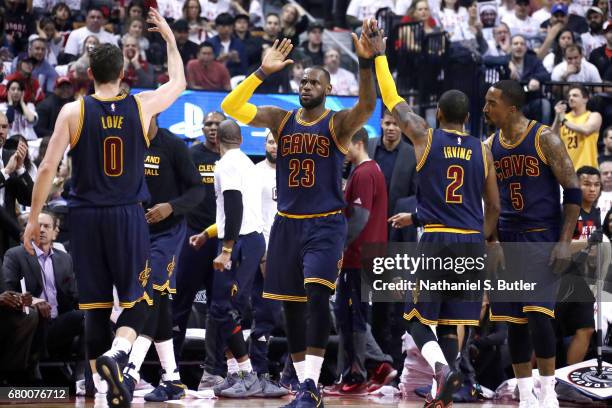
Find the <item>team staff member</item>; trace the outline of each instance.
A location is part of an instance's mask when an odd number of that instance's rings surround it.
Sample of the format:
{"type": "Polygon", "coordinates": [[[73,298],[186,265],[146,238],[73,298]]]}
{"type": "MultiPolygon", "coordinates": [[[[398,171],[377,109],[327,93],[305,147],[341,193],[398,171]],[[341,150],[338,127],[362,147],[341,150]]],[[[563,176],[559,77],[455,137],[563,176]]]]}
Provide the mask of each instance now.
{"type": "Polygon", "coordinates": [[[182,384],[175,359],[172,338],[172,314],[170,294],[176,294],[175,267],[185,234],[185,225],[184,214],[195,207],[204,199],[205,187],[201,184],[199,175],[190,157],[188,149],[184,142],[166,129],[160,129],[154,116],[149,127],[150,145],[146,152],[144,160],[146,182],[152,199],[145,205],[148,210],[145,216],[149,225],[151,245],[151,275],[153,290],[153,310],[149,315],[143,331],[136,340],[131,351],[128,365],[125,370],[125,377],[131,379],[127,386],[135,386],[140,377],[139,371],[153,339],[163,369],[162,378],[158,387],[152,392],[144,396],[146,401],[162,401],[180,399],[185,395],[186,386],[182,384]]]}

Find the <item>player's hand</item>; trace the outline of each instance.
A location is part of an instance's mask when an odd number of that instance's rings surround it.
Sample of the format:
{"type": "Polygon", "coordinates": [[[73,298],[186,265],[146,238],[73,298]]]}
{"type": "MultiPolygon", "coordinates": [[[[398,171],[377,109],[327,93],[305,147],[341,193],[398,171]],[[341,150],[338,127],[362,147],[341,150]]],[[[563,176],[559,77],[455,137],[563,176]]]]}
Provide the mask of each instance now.
{"type": "Polygon", "coordinates": [[[412,214],[410,213],[398,213],[389,218],[388,221],[394,229],[395,228],[403,228],[407,226],[409,226],[413,224],[412,218],[412,214]]]}
{"type": "Polygon", "coordinates": [[[570,244],[566,242],[558,242],[553,249],[549,261],[549,266],[552,266],[553,273],[558,275],[563,273],[570,265],[572,260],[571,253],[570,244]]]}
{"type": "Polygon", "coordinates": [[[222,272],[227,269],[231,269],[231,254],[227,252],[222,252],[214,259],[213,264],[214,271],[215,270],[222,272]]]}
{"type": "Polygon", "coordinates": [[[27,252],[31,255],[36,255],[33,247],[33,243],[38,246],[40,238],[40,228],[39,224],[37,220],[33,221],[29,219],[23,235],[23,240],[24,246],[27,252]]]}
{"type": "Polygon", "coordinates": [[[498,270],[506,268],[505,262],[505,258],[504,254],[503,249],[499,241],[493,242],[487,242],[486,245],[487,267],[488,272],[493,274],[498,270]]]}
{"type": "Polygon", "coordinates": [[[50,304],[46,301],[41,301],[43,302],[36,303],[33,307],[37,310],[41,317],[45,319],[49,319],[51,316],[51,308],[50,304]]]}
{"type": "Polygon", "coordinates": [[[208,235],[205,231],[199,234],[193,235],[189,238],[189,242],[190,246],[197,250],[198,250],[205,244],[208,239],[208,235]]]}
{"type": "Polygon", "coordinates": [[[12,291],[6,291],[0,294],[0,307],[12,309],[17,310],[23,307],[23,303],[21,295],[19,293],[12,291]]]}
{"type": "Polygon", "coordinates": [[[154,224],[162,221],[171,215],[173,211],[172,206],[168,203],[159,203],[147,211],[145,215],[146,221],[150,224],[154,224]]]}
{"type": "Polygon", "coordinates": [[[147,23],[154,25],[147,30],[150,32],[158,32],[166,42],[170,42],[175,40],[172,30],[166,20],[156,9],[151,7],[148,13],[147,23]]]}
{"type": "Polygon", "coordinates": [[[293,48],[290,39],[284,38],[279,44],[279,40],[275,40],[271,48],[267,53],[261,64],[261,68],[267,76],[269,75],[282,70],[287,66],[295,62],[291,59],[286,59],[293,48]]]}

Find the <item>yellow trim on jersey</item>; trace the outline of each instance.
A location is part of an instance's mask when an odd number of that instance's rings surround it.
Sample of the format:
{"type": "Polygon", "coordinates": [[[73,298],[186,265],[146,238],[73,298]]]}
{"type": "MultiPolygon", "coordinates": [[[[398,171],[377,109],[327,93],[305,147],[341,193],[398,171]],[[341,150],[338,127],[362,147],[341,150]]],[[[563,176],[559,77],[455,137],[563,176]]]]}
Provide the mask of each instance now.
{"type": "Polygon", "coordinates": [[[80,138],[84,122],[84,99],[82,96],[79,100],[80,104],[80,112],[78,125],[77,130],[74,136],[72,137],[70,142],[71,148],[74,148],[78,142],[80,138]]]}
{"type": "Polygon", "coordinates": [[[488,176],[488,165],[486,151],[485,145],[481,140],[481,146],[483,159],[484,167],[485,181],[488,176]]]}
{"type": "Polygon", "coordinates": [[[533,127],[536,123],[537,122],[532,120],[524,132],[519,138],[517,141],[511,144],[504,142],[502,135],[503,133],[501,129],[499,131],[499,139],[500,143],[504,148],[508,149],[512,149],[518,146],[527,136],[533,127]]]}
{"type": "Polygon", "coordinates": [[[137,303],[143,300],[145,300],[149,306],[153,306],[153,301],[145,291],[142,296],[134,301],[130,302],[120,302],[119,305],[124,308],[131,308],[137,303]]]}
{"type": "Polygon", "coordinates": [[[540,137],[543,130],[548,127],[542,125],[538,130],[535,136],[535,148],[540,159],[544,164],[548,165],[549,163],[542,151],[540,144],[540,137]]]}
{"type": "Polygon", "coordinates": [[[144,138],[146,146],[149,147],[150,143],[150,141],[148,138],[147,133],[145,129],[145,124],[142,113],[141,103],[137,97],[135,95],[134,99],[136,103],[138,110],[139,116],[139,120],[140,120],[144,138]]]}
{"type": "Polygon", "coordinates": [[[542,232],[547,230],[549,228],[532,228],[534,229],[529,229],[524,232],[542,232]]]}
{"type": "Polygon", "coordinates": [[[312,126],[316,124],[326,117],[327,115],[330,111],[330,109],[325,109],[325,111],[317,118],[313,121],[311,122],[307,122],[301,119],[302,108],[299,108],[295,116],[298,123],[304,126],[312,126]]]}
{"type": "Polygon", "coordinates": [[[285,126],[292,113],[292,111],[288,111],[285,115],[281,121],[277,131],[279,138],[281,135],[281,133],[285,126]]]}
{"type": "Polygon", "coordinates": [[[432,141],[432,135],[433,129],[429,127],[427,137],[427,143],[423,155],[420,159],[416,167],[417,173],[424,165],[430,150],[432,141]]]}
{"type": "Polygon", "coordinates": [[[493,134],[489,136],[484,142],[489,148],[490,149],[492,149],[493,141],[495,134],[493,134]]]}
{"type": "Polygon", "coordinates": [[[340,214],[343,210],[336,210],[330,212],[314,214],[290,214],[278,211],[278,215],[283,217],[295,219],[304,219],[315,218],[324,217],[332,215],[340,214]]]}
{"type": "Polygon", "coordinates": [[[336,286],[335,284],[327,280],[319,278],[305,278],[304,280],[304,284],[311,283],[317,283],[325,286],[333,290],[335,290],[336,286]]]}
{"type": "Polygon", "coordinates": [[[529,319],[525,318],[519,318],[510,316],[500,315],[494,315],[490,309],[489,313],[489,317],[490,321],[494,321],[507,322],[518,324],[527,324],[529,319]]]}
{"type": "Polygon", "coordinates": [[[113,302],[111,301],[109,302],[104,302],[84,303],[79,303],[79,309],[82,310],[100,309],[103,308],[112,308],[113,306],[113,302]]]}
{"type": "Polygon", "coordinates": [[[450,133],[456,134],[460,136],[470,136],[467,133],[455,130],[447,129],[440,129],[443,131],[450,133]]]}
{"type": "Polygon", "coordinates": [[[438,325],[462,325],[479,326],[480,322],[477,320],[472,320],[452,319],[439,319],[437,322],[438,325]]]}
{"type": "Polygon", "coordinates": [[[95,99],[104,102],[118,101],[121,100],[125,99],[129,94],[127,93],[120,93],[122,94],[109,98],[103,98],[98,96],[94,94],[90,95],[95,99]]]}
{"type": "Polygon", "coordinates": [[[308,297],[304,296],[297,296],[281,295],[264,292],[263,291],[262,296],[262,297],[268,299],[285,301],[306,302],[308,297]]]}
{"type": "Polygon", "coordinates": [[[554,310],[539,306],[524,306],[523,308],[523,312],[539,312],[547,315],[550,317],[555,318],[555,315],[554,310]]]}
{"type": "Polygon", "coordinates": [[[340,151],[345,155],[349,152],[347,147],[342,145],[337,138],[334,127],[333,120],[335,116],[335,113],[330,120],[329,123],[329,129],[333,140],[340,151]]]}
{"type": "Polygon", "coordinates": [[[411,313],[405,313],[403,314],[403,318],[408,321],[415,317],[422,323],[428,325],[436,325],[439,323],[436,321],[427,319],[422,316],[417,309],[413,308],[410,312],[411,313]]]}
{"type": "Polygon", "coordinates": [[[152,285],[153,289],[158,291],[162,292],[166,290],[170,291],[170,281],[168,280],[162,285],[158,285],[154,284],[152,285]]]}
{"type": "Polygon", "coordinates": [[[433,232],[443,232],[461,234],[476,234],[480,233],[480,231],[468,229],[449,227],[439,224],[429,224],[424,226],[424,232],[432,233],[433,232]]]}

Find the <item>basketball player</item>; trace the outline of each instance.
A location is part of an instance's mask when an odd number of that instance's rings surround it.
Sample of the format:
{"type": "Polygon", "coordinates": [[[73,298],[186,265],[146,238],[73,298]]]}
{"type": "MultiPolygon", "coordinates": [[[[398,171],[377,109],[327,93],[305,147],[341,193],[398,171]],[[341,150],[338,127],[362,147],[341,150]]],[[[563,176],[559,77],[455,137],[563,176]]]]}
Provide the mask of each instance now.
{"type": "MultiPolygon", "coordinates": [[[[385,53],[385,43],[380,32],[370,39],[379,55],[375,58],[376,73],[383,101],[401,129],[413,141],[417,163],[417,206],[418,222],[424,226],[424,232],[419,242],[419,253],[438,257],[439,248],[452,243],[450,256],[467,256],[475,259],[484,255],[484,242],[493,236],[499,213],[499,198],[491,154],[484,144],[477,138],[465,133],[464,127],[469,117],[469,100],[464,93],[454,90],[445,92],[440,98],[436,115],[441,127],[437,129],[428,128],[426,121],[414,113],[406,102],[398,95],[389,70],[385,53]],[[483,215],[482,200],[486,203],[483,215]]],[[[422,355],[434,371],[435,376],[431,394],[427,398],[425,407],[449,406],[452,402],[452,395],[462,385],[461,375],[453,368],[458,351],[457,324],[478,325],[481,302],[478,294],[470,295],[469,302],[459,298],[446,296],[428,301],[416,301],[413,293],[408,293],[404,317],[408,322],[409,330],[422,355]],[[437,338],[431,329],[431,325],[437,325],[437,338]]],[[[404,223],[400,215],[389,218],[396,228],[404,223]]],[[[474,278],[480,277],[475,271],[474,278]]]]}
{"type": "Polygon", "coordinates": [[[152,392],[145,395],[144,400],[160,402],[179,399],[185,396],[186,386],[180,382],[180,376],[175,359],[172,337],[172,307],[170,295],[176,293],[175,269],[185,232],[185,223],[183,215],[202,201],[205,193],[204,187],[200,182],[200,177],[190,157],[188,149],[185,143],[166,129],[159,129],[156,115],[151,122],[148,135],[151,142],[145,154],[145,176],[151,199],[147,204],[148,211],[145,215],[148,223],[151,241],[151,277],[153,289],[153,308],[141,333],[134,343],[130,353],[128,365],[124,371],[124,378],[132,394],[134,389],[140,378],[139,372],[153,339],[163,372],[159,386],[152,392]]]}
{"type": "Polygon", "coordinates": [[[97,390],[104,392],[101,376],[108,384],[107,400],[111,407],[129,406],[129,391],[123,380],[122,371],[132,344],[143,327],[151,304],[149,249],[149,233],[142,203],[150,199],[145,182],[143,156],[149,143],[147,135],[151,118],[171,105],[186,87],[183,64],[171,29],[163,17],[154,9],[150,9],[148,22],[153,25],[148,31],[159,32],[167,44],[169,81],[156,90],[133,95],[120,94],[120,82],[123,75],[123,57],[120,48],[104,43],[91,52],[89,74],[94,81],[95,94],[65,105],[61,110],[45,157],[39,168],[38,177],[34,187],[31,210],[24,236],[24,246],[33,255],[32,242],[38,243],[39,237],[38,215],[49,194],[50,188],[63,155],[70,144],[73,164],[72,185],[69,201],[73,256],[79,291],[80,308],[86,310],[85,330],[89,358],[97,390]],[[117,322],[117,331],[110,350],[104,352],[110,339],[109,317],[113,303],[113,284],[117,289],[120,304],[124,309],[117,322]]]}
{"type": "Polygon", "coordinates": [[[559,136],[542,124],[527,119],[521,111],[525,101],[525,94],[519,82],[511,80],[502,80],[493,85],[487,92],[484,109],[485,119],[499,128],[487,142],[492,150],[500,193],[501,211],[498,228],[499,241],[522,243],[520,256],[506,256],[506,270],[519,271],[536,283],[537,295],[531,294],[533,300],[518,302],[491,302],[491,321],[505,321],[509,323],[508,338],[514,373],[518,381],[520,407],[559,407],[555,390],[555,334],[553,329],[554,309],[557,292],[557,282],[551,264],[555,262],[554,269],[561,268],[570,257],[569,247],[582,203],[582,195],[572,162],[559,136]],[[535,351],[541,382],[539,400],[534,396],[531,365],[532,347],[535,351]],[[560,184],[563,188],[563,215],[560,208],[560,184]],[[542,243],[556,243],[552,250],[543,249],[542,243]]]}
{"type": "Polygon", "coordinates": [[[360,59],[360,89],[359,100],[353,108],[335,112],[325,108],[325,100],[331,89],[329,73],[322,67],[313,67],[306,69],[300,83],[299,97],[302,108],[290,111],[271,106],[257,107],[247,102],[257,87],[270,75],[294,62],[286,59],[293,47],[289,40],[275,41],[258,70],[246,79],[223,100],[222,109],[229,115],[251,126],[270,128],[279,147],[277,163],[278,211],[270,234],[263,297],[283,301],[289,349],[301,385],[298,394],[290,406],[313,407],[322,405],[321,395],[317,386],[331,325],[329,299],[334,290],[342,255],[347,229],[342,210],[345,205],[343,197],[341,176],[344,158],[352,135],[363,126],[375,107],[375,93],[371,68],[373,55],[364,38],[370,30],[365,25],[360,40],[353,34],[356,51],[360,59]]]}

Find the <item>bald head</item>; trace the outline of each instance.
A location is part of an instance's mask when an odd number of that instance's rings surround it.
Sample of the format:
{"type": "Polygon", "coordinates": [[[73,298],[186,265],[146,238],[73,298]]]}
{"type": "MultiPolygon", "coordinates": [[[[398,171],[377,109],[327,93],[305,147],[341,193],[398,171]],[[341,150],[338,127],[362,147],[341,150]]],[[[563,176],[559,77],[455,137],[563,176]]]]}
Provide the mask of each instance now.
{"type": "Polygon", "coordinates": [[[217,134],[220,143],[226,145],[241,145],[242,141],[241,133],[239,125],[234,121],[230,119],[228,119],[221,122],[218,129],[217,134]]]}

